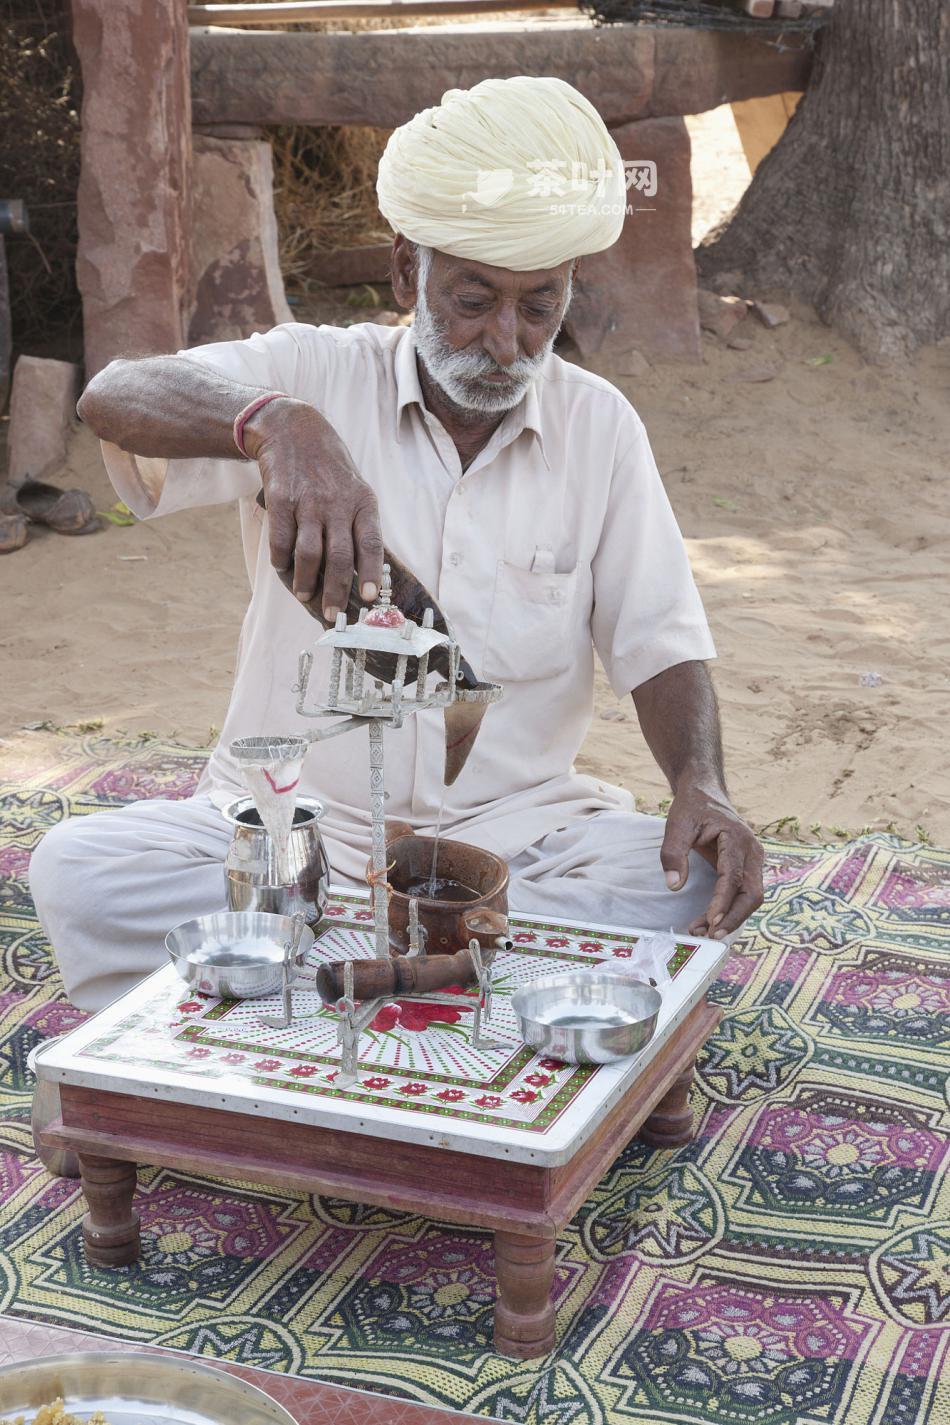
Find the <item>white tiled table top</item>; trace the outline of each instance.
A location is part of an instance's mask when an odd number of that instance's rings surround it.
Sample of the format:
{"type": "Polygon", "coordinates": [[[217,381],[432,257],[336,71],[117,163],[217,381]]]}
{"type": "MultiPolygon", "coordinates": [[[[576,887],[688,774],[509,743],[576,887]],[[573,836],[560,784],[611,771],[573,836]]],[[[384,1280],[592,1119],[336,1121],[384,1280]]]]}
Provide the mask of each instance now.
{"type": "MultiPolygon", "coordinates": [[[[540,975],[593,963],[617,961],[636,968],[639,931],[510,917],[515,951],[496,957],[491,1037],[504,1045],[495,1051],[475,1051],[470,1044],[471,993],[458,992],[458,1008],[405,1000],[384,1007],[360,1041],[360,1081],[347,1090],[334,1086],[340,1059],[334,1011],[324,1010],[314,990],[294,990],[294,1016],[319,1014],[319,1018],[278,1030],[262,1025],[260,1014],[280,1014],[279,999],[235,1002],[191,997],[171,965],[155,973],[84,1025],[39,1051],[37,1075],[58,1082],[254,1115],[552,1167],[570,1159],[699,1002],[730,952],[721,942],[686,937],[679,938],[654,1037],[637,1057],[600,1067],[567,1065],[534,1053],[521,1042],[510,1000],[515,988],[540,975]]],[[[326,960],[372,956],[367,897],[351,891],[334,893],[329,907],[330,927],[308,954],[307,970],[326,960]]]]}

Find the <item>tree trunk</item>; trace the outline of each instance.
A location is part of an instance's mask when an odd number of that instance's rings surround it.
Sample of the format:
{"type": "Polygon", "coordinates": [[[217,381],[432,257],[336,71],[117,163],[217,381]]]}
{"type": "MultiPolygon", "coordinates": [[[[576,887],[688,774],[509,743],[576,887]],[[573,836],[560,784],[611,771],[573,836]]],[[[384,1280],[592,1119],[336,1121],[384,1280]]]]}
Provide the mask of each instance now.
{"type": "Polygon", "coordinates": [[[780,141],[762,163],[734,214],[703,242],[696,259],[704,277],[729,269],[740,270],[754,289],[779,288],[812,304],[823,320],[841,330],[869,360],[886,360],[907,355],[919,345],[938,341],[950,332],[950,5],[944,0],[837,0],[830,23],[819,35],[808,90],[780,141]]]}

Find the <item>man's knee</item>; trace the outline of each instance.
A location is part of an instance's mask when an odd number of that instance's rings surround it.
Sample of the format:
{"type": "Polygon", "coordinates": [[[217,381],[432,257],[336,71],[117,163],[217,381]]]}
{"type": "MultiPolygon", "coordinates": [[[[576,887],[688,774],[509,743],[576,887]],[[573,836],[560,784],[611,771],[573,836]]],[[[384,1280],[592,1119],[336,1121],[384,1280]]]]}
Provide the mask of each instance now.
{"type": "Polygon", "coordinates": [[[73,860],[68,848],[74,836],[74,821],[70,819],[56,825],[47,831],[31,855],[28,870],[29,887],[34,901],[38,909],[54,897],[63,877],[63,866],[73,860]]]}
{"type": "Polygon", "coordinates": [[[87,897],[82,894],[83,887],[88,891],[96,854],[89,836],[90,827],[84,824],[110,814],[105,812],[85,817],[69,818],[50,828],[32,853],[28,869],[29,888],[39,917],[44,923],[61,909],[69,909],[72,915],[87,897]]]}

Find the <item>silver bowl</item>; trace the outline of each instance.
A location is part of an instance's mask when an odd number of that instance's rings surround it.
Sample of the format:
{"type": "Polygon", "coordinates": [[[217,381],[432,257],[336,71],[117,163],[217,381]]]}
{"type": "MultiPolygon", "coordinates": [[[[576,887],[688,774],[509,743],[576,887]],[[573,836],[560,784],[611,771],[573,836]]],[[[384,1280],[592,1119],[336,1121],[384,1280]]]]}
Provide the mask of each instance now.
{"type": "MultiPolygon", "coordinates": [[[[281,989],[283,963],[292,942],[294,922],[292,917],[257,911],[217,912],[187,921],[172,929],[165,937],[166,948],[178,974],[191,990],[216,998],[249,999],[272,995],[281,989]]],[[[298,970],[314,941],[314,931],[303,926],[293,968],[298,970]]]]}
{"type": "Polygon", "coordinates": [[[658,989],[609,971],[576,971],[543,976],[517,990],[511,1000],[523,1039],[531,1048],[567,1062],[601,1064],[609,1063],[638,1053],[652,1039],[662,1001],[658,989]]]}

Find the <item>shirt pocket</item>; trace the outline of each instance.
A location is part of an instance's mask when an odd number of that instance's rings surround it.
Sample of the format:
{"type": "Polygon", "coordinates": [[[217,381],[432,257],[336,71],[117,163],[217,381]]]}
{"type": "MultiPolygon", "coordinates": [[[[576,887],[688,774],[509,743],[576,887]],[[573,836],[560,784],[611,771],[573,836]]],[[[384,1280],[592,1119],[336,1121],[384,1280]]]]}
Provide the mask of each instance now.
{"type": "Polygon", "coordinates": [[[565,572],[538,572],[498,561],[487,635],[482,662],[482,676],[489,681],[514,682],[553,677],[565,672],[572,666],[575,656],[574,622],[578,583],[578,565],[565,572]]]}

